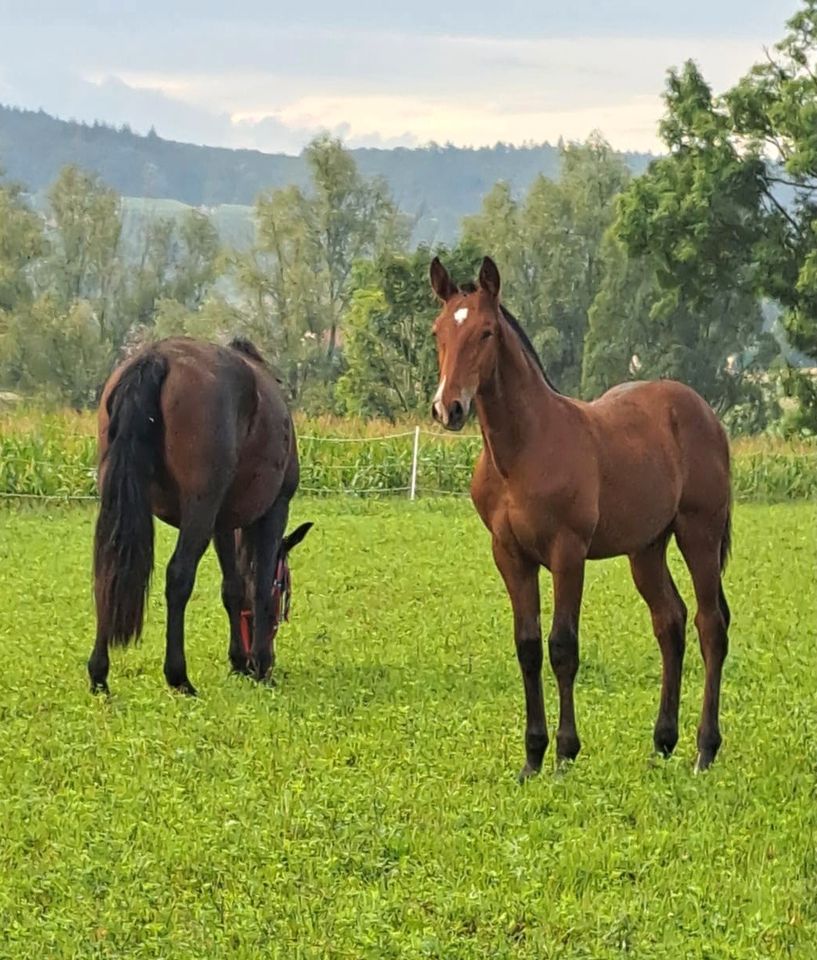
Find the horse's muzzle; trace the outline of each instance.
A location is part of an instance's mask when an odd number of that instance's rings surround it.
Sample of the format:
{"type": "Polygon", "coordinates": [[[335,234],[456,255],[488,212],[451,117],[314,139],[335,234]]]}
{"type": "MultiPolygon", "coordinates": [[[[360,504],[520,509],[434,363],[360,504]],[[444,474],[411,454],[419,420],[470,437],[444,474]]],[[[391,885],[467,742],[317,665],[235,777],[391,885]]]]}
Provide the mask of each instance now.
{"type": "Polygon", "coordinates": [[[468,412],[468,406],[464,405],[461,401],[455,400],[446,406],[439,400],[432,405],[432,416],[434,420],[442,424],[447,430],[456,431],[461,430],[464,425],[468,412]]]}

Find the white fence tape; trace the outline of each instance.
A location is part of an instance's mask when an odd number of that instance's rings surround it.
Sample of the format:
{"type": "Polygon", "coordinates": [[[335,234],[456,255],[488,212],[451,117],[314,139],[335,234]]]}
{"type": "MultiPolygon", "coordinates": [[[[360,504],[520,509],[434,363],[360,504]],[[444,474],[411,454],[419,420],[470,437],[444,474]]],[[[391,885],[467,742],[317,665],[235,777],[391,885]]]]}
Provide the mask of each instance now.
{"type": "MultiPolygon", "coordinates": [[[[339,495],[365,496],[391,494],[406,494],[410,500],[416,500],[418,493],[426,495],[461,497],[468,493],[424,486],[419,481],[421,463],[433,463],[423,459],[421,440],[423,436],[441,440],[459,441],[477,439],[479,434],[456,434],[430,431],[416,427],[410,431],[402,431],[379,436],[341,437],[318,435],[298,435],[299,444],[312,442],[346,444],[370,444],[412,438],[412,458],[408,483],[389,487],[320,487],[301,485],[299,489],[303,493],[326,496],[339,495]]],[[[0,492],[0,499],[54,502],[84,502],[97,500],[96,495],[22,493],[0,492]]],[[[60,463],[15,456],[4,458],[3,462],[41,467],[59,468],[60,463]]],[[[338,471],[349,470],[350,464],[322,464],[320,470],[338,471]]],[[[470,467],[465,464],[451,464],[447,469],[455,471],[470,471],[470,467]]]]}

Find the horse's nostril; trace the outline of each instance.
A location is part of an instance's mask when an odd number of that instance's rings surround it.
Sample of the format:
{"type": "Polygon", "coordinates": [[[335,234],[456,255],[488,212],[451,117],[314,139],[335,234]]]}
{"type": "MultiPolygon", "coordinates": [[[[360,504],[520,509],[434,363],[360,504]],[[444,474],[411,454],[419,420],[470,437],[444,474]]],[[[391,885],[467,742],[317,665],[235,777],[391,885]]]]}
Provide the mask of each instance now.
{"type": "Polygon", "coordinates": [[[449,413],[450,420],[457,422],[463,417],[463,405],[458,401],[454,401],[451,405],[449,413]]]}

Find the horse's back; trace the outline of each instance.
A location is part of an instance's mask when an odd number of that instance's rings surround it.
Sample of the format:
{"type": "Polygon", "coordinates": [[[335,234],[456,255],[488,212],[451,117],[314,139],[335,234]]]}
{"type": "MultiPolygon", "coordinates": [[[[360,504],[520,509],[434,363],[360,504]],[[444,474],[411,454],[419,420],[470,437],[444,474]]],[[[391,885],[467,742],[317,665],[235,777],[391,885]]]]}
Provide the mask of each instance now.
{"type": "Polygon", "coordinates": [[[266,511],[285,484],[294,454],[294,438],[290,413],[277,381],[258,355],[185,337],[173,337],[148,345],[114,371],[103,392],[99,413],[100,452],[103,457],[107,439],[109,397],[124,373],[141,358],[152,355],[163,358],[167,370],[161,390],[160,405],[163,422],[163,445],[153,487],[154,508],[157,515],[174,525],[179,525],[185,503],[219,500],[219,521],[231,526],[245,526],[266,511]]]}

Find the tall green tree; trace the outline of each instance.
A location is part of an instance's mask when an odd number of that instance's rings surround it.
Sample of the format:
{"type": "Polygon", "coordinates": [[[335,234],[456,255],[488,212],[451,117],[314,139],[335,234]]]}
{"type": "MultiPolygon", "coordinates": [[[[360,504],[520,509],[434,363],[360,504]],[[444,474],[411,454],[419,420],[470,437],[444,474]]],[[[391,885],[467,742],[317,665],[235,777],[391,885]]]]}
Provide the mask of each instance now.
{"type": "MultiPolygon", "coordinates": [[[[697,353],[705,386],[721,404],[733,401],[748,359],[768,358],[770,344],[760,333],[758,299],[765,296],[783,307],[783,323],[794,346],[817,357],[817,71],[817,1],[807,0],[789,23],[786,37],[730,91],[716,98],[693,62],[670,74],[666,93],[667,113],[661,129],[670,155],[653,163],[647,175],[634,182],[623,201],[617,230],[631,255],[644,257],[655,271],[660,292],[651,313],[657,322],[677,313],[698,329],[694,338],[681,338],[697,353]],[[729,356],[737,358],[737,379],[725,370],[729,356]]],[[[817,430],[817,385],[810,377],[793,380],[801,401],[801,421],[817,430]]]]}
{"type": "Polygon", "coordinates": [[[647,174],[633,181],[620,200],[615,234],[625,247],[629,261],[613,241],[609,244],[607,277],[594,306],[584,372],[586,391],[635,373],[645,377],[671,377],[693,385],[722,413],[745,398],[753,359],[767,358],[752,249],[763,234],[758,212],[764,173],[762,159],[743,155],[732,140],[729,120],[695,65],[689,62],[681,72],[670,72],[665,98],[667,110],[660,129],[669,154],[653,162],[647,174]]]}
{"type": "Polygon", "coordinates": [[[48,192],[49,214],[51,225],[51,253],[48,265],[48,286],[64,309],[78,301],[88,301],[96,314],[101,339],[112,343],[125,337],[125,318],[115,316],[115,309],[123,278],[119,250],[122,226],[120,197],[97,177],[74,166],[64,168],[48,192]]]}
{"type": "Polygon", "coordinates": [[[353,296],[352,272],[356,263],[389,248],[401,249],[407,240],[407,228],[381,181],[365,179],[359,172],[352,157],[337,140],[323,136],[313,141],[305,151],[311,177],[308,191],[293,186],[261,196],[256,207],[258,230],[257,243],[249,254],[234,259],[236,281],[243,295],[247,326],[275,359],[293,401],[302,400],[306,389],[322,383],[324,390],[315,396],[329,404],[332,384],[342,369],[338,350],[342,336],[342,326],[353,296]]]}
{"type": "Polygon", "coordinates": [[[46,251],[41,220],[25,203],[20,185],[0,182],[0,311],[12,311],[21,304],[30,302],[33,297],[32,266],[46,251]]]}
{"type": "Polygon", "coordinates": [[[486,198],[478,215],[465,219],[463,233],[468,242],[494,255],[503,273],[504,298],[524,324],[555,381],[569,393],[579,389],[588,314],[603,277],[602,241],[615,213],[614,200],[630,179],[624,162],[597,133],[584,142],[561,147],[562,170],[558,183],[538,176],[523,201],[515,201],[507,184],[498,184],[486,198]]]}
{"type": "MultiPolygon", "coordinates": [[[[429,288],[428,269],[433,254],[422,245],[411,254],[384,252],[372,261],[359,264],[355,274],[355,291],[345,327],[344,356],[346,369],[338,384],[338,394],[346,411],[361,416],[379,416],[391,418],[410,413],[426,413],[438,379],[437,355],[431,328],[439,306],[429,288]]],[[[474,278],[481,256],[473,247],[463,244],[450,251],[438,251],[453,276],[463,282],[474,278]]]]}

